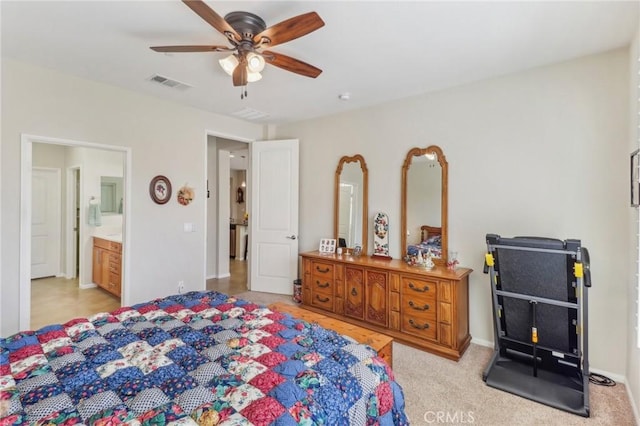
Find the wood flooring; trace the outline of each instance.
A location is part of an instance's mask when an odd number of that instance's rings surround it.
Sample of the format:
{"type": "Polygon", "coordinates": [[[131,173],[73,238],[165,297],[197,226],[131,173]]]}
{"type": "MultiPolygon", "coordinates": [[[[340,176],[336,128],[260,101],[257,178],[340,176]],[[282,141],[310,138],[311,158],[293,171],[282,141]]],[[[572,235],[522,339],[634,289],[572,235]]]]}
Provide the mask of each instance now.
{"type": "MultiPolygon", "coordinates": [[[[69,279],[58,277],[31,280],[31,329],[35,330],[50,324],[61,324],[75,318],[87,317],[100,312],[110,312],[120,307],[121,303],[119,298],[99,288],[79,289],[77,279],[69,279]]],[[[247,292],[247,261],[231,260],[230,265],[231,276],[223,279],[209,279],[206,283],[206,289],[218,291],[230,295],[247,292]]]]}
{"type": "Polygon", "coordinates": [[[54,277],[31,280],[31,329],[36,330],[46,325],[64,323],[72,319],[80,317],[87,317],[95,313],[112,311],[121,306],[119,298],[99,288],[79,289],[77,279],[70,279],[54,277]]]}
{"type": "Polygon", "coordinates": [[[216,291],[230,295],[233,295],[247,291],[247,262],[239,260],[230,260],[229,270],[230,268],[230,277],[215,279],[208,279],[206,282],[206,289],[216,291]]]}

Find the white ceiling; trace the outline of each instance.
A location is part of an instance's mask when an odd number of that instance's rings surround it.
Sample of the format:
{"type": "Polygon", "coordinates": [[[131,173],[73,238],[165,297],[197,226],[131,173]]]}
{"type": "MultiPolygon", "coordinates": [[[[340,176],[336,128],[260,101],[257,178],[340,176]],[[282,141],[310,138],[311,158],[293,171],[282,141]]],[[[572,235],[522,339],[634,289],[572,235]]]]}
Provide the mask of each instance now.
{"type": "Polygon", "coordinates": [[[188,53],[164,54],[151,51],[149,45],[224,44],[226,39],[180,1],[13,1],[1,0],[2,56],[28,62],[226,115],[248,108],[269,114],[262,123],[281,123],[301,120],[368,106],[629,45],[638,27],[639,5],[638,1],[618,2],[541,2],[311,1],[206,1],[221,16],[236,10],[249,11],[262,17],[269,26],[302,13],[316,11],[326,23],[324,27],[308,35],[273,48],[276,52],[297,58],[323,69],[323,73],[315,80],[267,65],[261,81],[248,85],[248,99],[240,100],[240,92],[216,63],[224,53],[188,53]],[[194,86],[187,90],[172,89],[147,81],[156,73],[194,86]],[[351,93],[351,101],[340,101],[337,96],[345,92],[351,93]]]}

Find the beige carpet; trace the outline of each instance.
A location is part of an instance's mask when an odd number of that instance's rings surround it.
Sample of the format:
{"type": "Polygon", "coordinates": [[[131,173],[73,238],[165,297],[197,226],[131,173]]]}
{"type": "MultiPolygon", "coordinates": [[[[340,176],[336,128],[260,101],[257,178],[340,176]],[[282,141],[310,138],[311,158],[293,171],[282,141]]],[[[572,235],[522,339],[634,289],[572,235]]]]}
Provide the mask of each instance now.
{"type": "MultiPolygon", "coordinates": [[[[590,385],[590,396],[591,418],[583,418],[486,386],[482,379],[482,373],[492,354],[492,349],[472,344],[458,363],[394,342],[393,349],[393,367],[397,382],[403,387],[406,403],[406,412],[412,425],[455,424],[468,424],[494,426],[531,425],[608,425],[624,426],[636,424],[624,384],[618,384],[613,387],[590,385]]],[[[280,301],[292,303],[290,296],[253,292],[245,292],[235,296],[255,303],[268,304],[280,301]]]]}

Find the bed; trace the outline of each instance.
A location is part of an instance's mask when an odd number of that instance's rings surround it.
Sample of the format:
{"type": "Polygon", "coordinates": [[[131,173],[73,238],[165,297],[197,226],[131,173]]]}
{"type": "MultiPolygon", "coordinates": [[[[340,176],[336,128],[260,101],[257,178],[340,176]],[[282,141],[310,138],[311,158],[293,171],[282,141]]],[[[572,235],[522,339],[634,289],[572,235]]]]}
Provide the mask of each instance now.
{"type": "Polygon", "coordinates": [[[420,251],[423,256],[430,252],[433,257],[440,258],[442,257],[442,247],[441,240],[442,228],[425,225],[421,226],[421,238],[419,243],[415,244],[410,244],[407,249],[407,253],[410,257],[415,256],[416,257],[420,251]]]}
{"type": "Polygon", "coordinates": [[[89,424],[94,425],[130,424],[135,425],[308,425],[315,424],[338,425],[407,425],[403,393],[390,367],[369,347],[319,326],[222,293],[207,291],[176,295],[46,327],[36,331],[24,331],[0,340],[0,425],[44,424],[55,425],[89,424]]]}

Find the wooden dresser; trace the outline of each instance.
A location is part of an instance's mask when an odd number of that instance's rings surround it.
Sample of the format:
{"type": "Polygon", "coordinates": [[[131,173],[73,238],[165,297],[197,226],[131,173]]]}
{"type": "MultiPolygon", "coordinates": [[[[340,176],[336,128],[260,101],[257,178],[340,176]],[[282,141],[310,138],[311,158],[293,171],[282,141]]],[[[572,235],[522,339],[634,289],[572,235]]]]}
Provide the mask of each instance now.
{"type": "Polygon", "coordinates": [[[113,294],[119,297],[121,296],[121,267],[122,263],[121,259],[122,247],[121,243],[93,236],[93,268],[92,272],[93,282],[100,287],[113,294]]]}
{"type": "Polygon", "coordinates": [[[472,270],[465,268],[450,270],[440,266],[428,271],[423,268],[408,265],[400,260],[381,260],[365,256],[360,257],[332,254],[321,254],[317,251],[301,254],[303,271],[302,302],[306,308],[389,335],[401,342],[455,360],[460,358],[470,343],[468,306],[468,277],[472,270]]]}

